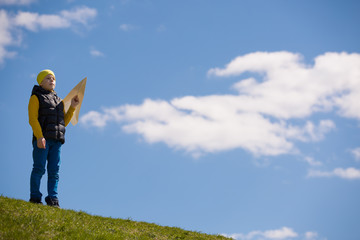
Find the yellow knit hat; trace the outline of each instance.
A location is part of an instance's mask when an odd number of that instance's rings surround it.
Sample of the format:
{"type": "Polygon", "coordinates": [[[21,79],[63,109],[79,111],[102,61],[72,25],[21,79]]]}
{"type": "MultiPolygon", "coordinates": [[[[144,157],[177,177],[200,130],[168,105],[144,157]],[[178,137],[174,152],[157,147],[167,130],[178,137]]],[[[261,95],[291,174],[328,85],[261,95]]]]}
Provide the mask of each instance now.
{"type": "Polygon", "coordinates": [[[38,74],[37,79],[38,84],[40,85],[45,77],[50,74],[54,76],[55,80],[56,80],[54,72],[48,69],[44,69],[46,70],[43,70],[38,74]]]}

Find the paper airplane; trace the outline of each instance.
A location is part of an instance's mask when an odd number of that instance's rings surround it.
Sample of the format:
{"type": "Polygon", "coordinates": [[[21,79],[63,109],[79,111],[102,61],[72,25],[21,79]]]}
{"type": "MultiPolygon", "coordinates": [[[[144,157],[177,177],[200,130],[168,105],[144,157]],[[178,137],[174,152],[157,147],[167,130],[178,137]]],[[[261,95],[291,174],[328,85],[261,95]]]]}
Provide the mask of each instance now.
{"type": "Polygon", "coordinates": [[[78,124],[79,114],[81,106],[84,96],[85,89],[86,85],[87,77],[84,78],[84,79],[77,84],[63,100],[65,109],[65,111],[66,113],[71,105],[71,99],[78,94],[79,102],[78,106],[77,106],[73,116],[71,119],[71,123],[74,125],[78,124]]]}

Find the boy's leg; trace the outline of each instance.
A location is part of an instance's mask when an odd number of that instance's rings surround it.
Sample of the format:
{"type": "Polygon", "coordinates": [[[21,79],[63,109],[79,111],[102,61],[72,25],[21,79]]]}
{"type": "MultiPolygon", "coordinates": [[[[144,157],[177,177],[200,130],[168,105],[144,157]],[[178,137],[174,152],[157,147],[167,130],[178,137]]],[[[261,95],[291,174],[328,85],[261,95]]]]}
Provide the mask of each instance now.
{"type": "Polygon", "coordinates": [[[33,200],[37,201],[41,201],[41,199],[42,195],[40,191],[40,187],[41,179],[45,172],[46,158],[47,160],[48,151],[48,147],[47,145],[46,149],[41,149],[37,147],[37,142],[33,140],[33,167],[30,180],[30,199],[33,200]]]}
{"type": "Polygon", "coordinates": [[[48,162],[47,166],[48,176],[48,196],[52,199],[56,199],[58,195],[57,189],[58,185],[59,178],[60,160],[60,155],[62,143],[58,141],[50,140],[49,143],[49,147],[48,162]]]}

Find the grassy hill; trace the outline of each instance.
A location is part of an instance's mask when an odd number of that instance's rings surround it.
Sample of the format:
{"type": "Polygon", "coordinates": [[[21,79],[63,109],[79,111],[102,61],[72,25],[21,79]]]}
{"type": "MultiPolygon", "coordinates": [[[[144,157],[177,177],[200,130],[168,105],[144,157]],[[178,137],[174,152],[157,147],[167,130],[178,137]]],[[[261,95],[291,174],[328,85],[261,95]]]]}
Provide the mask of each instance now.
{"type": "Polygon", "coordinates": [[[171,227],[165,227],[154,224],[129,220],[108,218],[90,215],[86,213],[54,208],[46,206],[29,203],[25,201],[12,199],[0,196],[0,240],[25,239],[67,239],[71,240],[76,239],[137,239],[135,240],[150,239],[164,240],[173,239],[200,239],[208,240],[217,239],[229,239],[222,236],[216,235],[210,235],[196,232],[186,231],[179,228],[171,227]]]}

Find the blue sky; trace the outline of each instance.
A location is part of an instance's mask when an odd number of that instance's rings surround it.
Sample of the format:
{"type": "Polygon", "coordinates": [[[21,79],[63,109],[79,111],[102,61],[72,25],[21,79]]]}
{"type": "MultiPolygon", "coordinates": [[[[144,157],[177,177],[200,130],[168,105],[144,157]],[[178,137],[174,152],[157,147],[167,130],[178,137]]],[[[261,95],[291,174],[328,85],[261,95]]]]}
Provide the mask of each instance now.
{"type": "MultiPolygon", "coordinates": [[[[66,142],[62,149],[62,162],[59,189],[60,206],[67,209],[82,210],[92,214],[150,222],[208,233],[224,234],[235,239],[354,240],[360,238],[360,192],[360,28],[360,2],[353,0],[304,0],[172,1],[136,0],[98,1],[0,0],[0,123],[2,136],[0,152],[0,195],[29,200],[29,181],[32,164],[32,131],[28,123],[27,106],[37,73],[46,67],[55,71],[57,82],[56,92],[63,98],[83,77],[88,76],[87,87],[78,125],[67,127],[66,142]]],[[[43,177],[42,192],[46,195],[46,176],[43,177]]]]}

